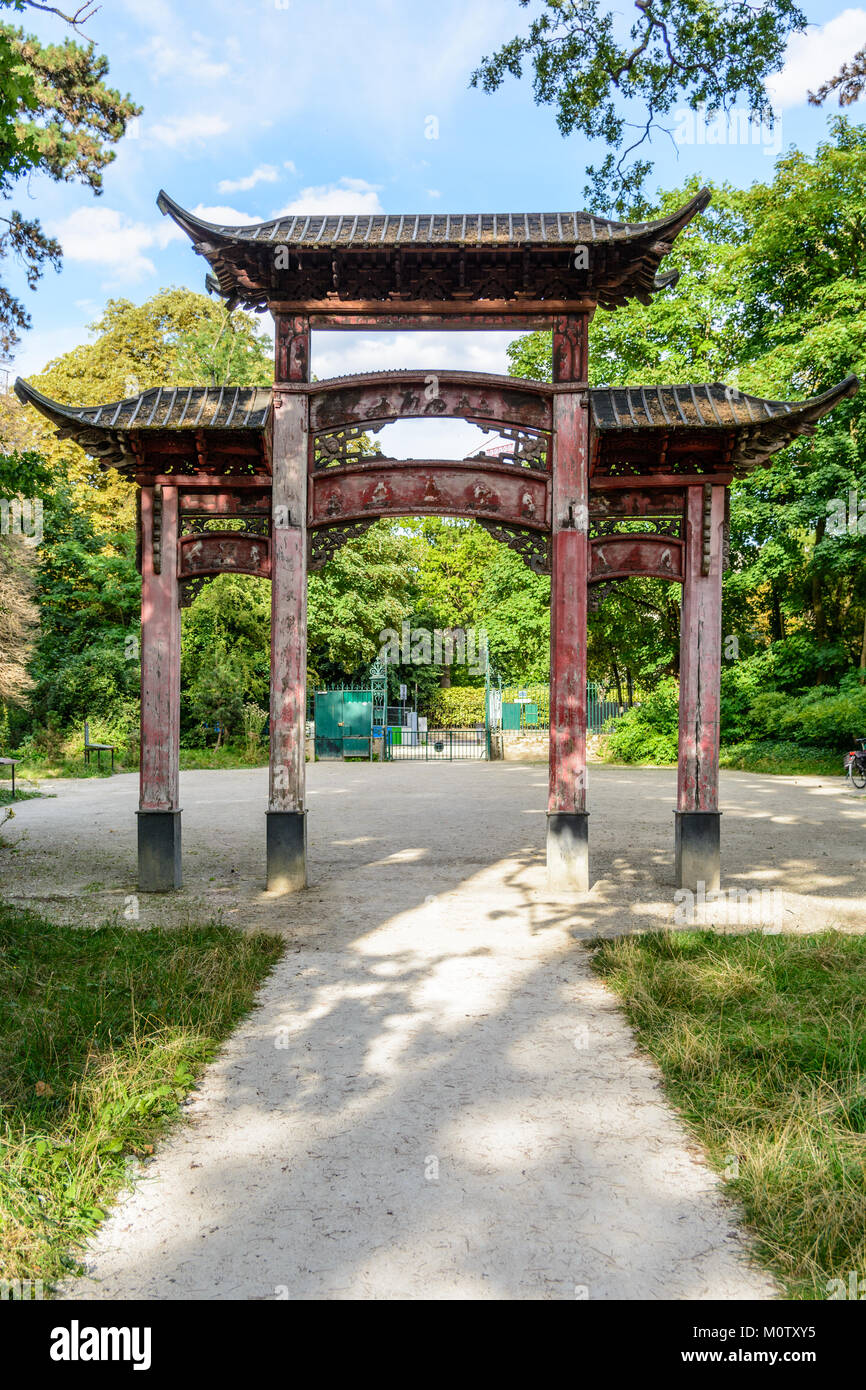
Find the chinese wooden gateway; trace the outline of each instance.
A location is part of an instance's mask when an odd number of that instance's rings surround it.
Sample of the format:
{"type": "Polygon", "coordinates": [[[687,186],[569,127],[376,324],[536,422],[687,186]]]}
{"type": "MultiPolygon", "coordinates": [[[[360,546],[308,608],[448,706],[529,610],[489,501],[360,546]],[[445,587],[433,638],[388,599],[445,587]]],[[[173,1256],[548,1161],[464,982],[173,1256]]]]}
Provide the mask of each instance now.
{"type": "Polygon", "coordinates": [[[718,783],[722,574],[726,563],[728,486],[814,424],[859,385],[853,376],[806,403],[769,402],[717,384],[589,388],[586,338],[592,314],[673,290],[677,274],[658,270],[679,232],[710,200],[705,190],[671,217],[632,225],[576,213],[289,217],[254,226],[222,227],[203,222],[162,194],[158,202],[210,264],[209,287],[233,306],[270,310],[276,326],[274,388],[155,388],[118,403],[76,409],[51,401],[20,380],[15,390],[87,451],[138,484],[141,599],[141,768],[138,828],[140,890],[165,892],[181,885],[181,814],[178,786],[181,606],[210,576],[232,571],[268,577],[272,588],[269,803],[267,810],[267,887],[274,893],[306,886],[305,712],[307,575],[380,516],[446,515],[474,519],[552,581],[550,738],[547,855],[551,886],[582,892],[589,887],[586,757],[587,611],[591,593],[631,575],[652,575],[682,584],[679,766],[675,830],[676,876],[680,887],[720,886],[718,783]],[[382,372],[314,382],[310,381],[310,335],[314,329],[547,329],[554,335],[552,383],[464,372],[382,372]],[[494,430],[511,448],[466,459],[394,460],[377,453],[359,457],[353,442],[395,420],[418,418],[458,418],[494,430]]]}

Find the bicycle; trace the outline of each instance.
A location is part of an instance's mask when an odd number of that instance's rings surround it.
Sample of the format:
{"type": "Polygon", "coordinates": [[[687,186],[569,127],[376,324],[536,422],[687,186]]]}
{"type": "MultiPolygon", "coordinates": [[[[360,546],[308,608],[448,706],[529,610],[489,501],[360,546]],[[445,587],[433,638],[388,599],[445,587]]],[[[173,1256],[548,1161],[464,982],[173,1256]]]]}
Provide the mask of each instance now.
{"type": "Polygon", "coordinates": [[[854,742],[860,746],[858,751],[851,751],[845,755],[845,769],[853,787],[860,789],[866,788],[866,738],[855,738],[854,742]]]}

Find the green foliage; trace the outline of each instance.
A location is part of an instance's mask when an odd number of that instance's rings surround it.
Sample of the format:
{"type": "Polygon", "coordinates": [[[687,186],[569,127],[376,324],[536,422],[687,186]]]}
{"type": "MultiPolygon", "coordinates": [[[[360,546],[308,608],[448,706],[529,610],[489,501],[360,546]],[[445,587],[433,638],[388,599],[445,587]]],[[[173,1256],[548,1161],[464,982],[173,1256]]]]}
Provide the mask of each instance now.
{"type": "Polygon", "coordinates": [[[863,1002],[866,995],[866,937],[822,932],[807,937],[705,930],[636,934],[597,943],[593,966],[623,1002],[640,1041],[660,1065],[669,1094],[731,1193],[742,1205],[762,1256],[795,1298],[826,1299],[836,1278],[846,1291],[849,1270],[861,1270],[866,1260],[866,1170],[863,1163],[863,1082],[866,1071],[866,1033],[863,1002]],[[739,1156],[734,1177],[731,1172],[731,1155],[739,1156]]]}
{"type": "Polygon", "coordinates": [[[604,755],[607,760],[615,762],[673,764],[677,762],[678,744],[678,690],[676,682],[669,678],[660,682],[652,692],[639,704],[626,711],[618,721],[607,739],[604,755]]]}
{"type": "Polygon", "coordinates": [[[795,744],[847,751],[855,737],[866,737],[866,686],[836,692],[824,686],[799,697],[787,697],[770,693],[757,697],[753,705],[753,717],[757,735],[789,741],[795,744]]]}
{"type": "Polygon", "coordinates": [[[247,753],[252,756],[260,749],[262,742],[262,736],[268,713],[252,702],[246,701],[243,706],[243,726],[247,753]]]}
{"type": "MultiPolygon", "coordinates": [[[[183,723],[188,730],[203,720],[207,723],[224,722],[197,712],[199,703],[212,698],[202,693],[210,689],[215,657],[222,652],[222,664],[230,665],[232,687],[239,685],[242,700],[267,708],[269,691],[271,594],[269,581],[250,576],[224,574],[215,577],[206,584],[183,615],[181,644],[182,708],[183,723]],[[201,695],[192,697],[195,689],[201,695]]],[[[231,732],[240,731],[242,721],[237,709],[231,732]]]]}
{"type": "MultiPolygon", "coordinates": [[[[57,182],[81,182],[98,195],[102,190],[102,170],[116,157],[111,147],[123,137],[128,122],[143,109],[107,86],[108,60],[97,52],[93,43],[78,44],[68,39],[62,44],[42,44],[37,38],[7,24],[0,24],[0,196],[8,200],[17,181],[31,174],[43,174],[57,182]]],[[[24,217],[15,209],[0,219],[0,259],[11,254],[22,267],[29,288],[34,289],[46,266],[59,267],[62,253],[59,243],[45,233],[38,220],[24,217]]],[[[0,348],[5,353],[18,341],[21,330],[30,326],[30,318],[21,302],[6,288],[0,285],[0,348]]],[[[3,8],[22,12],[31,0],[0,0],[3,8]]]]}
{"type": "Polygon", "coordinates": [[[381,633],[389,628],[399,632],[403,619],[409,615],[413,593],[415,549],[404,529],[381,521],[340,548],[323,569],[310,575],[308,587],[308,663],[312,677],[322,685],[365,676],[382,645],[381,633]]]}
{"type": "Polygon", "coordinates": [[[127,1179],[129,1158],[152,1154],[154,1143],[179,1113],[179,1104],[221,1042],[252,1005],[255,992],[285,948],[280,937],[220,926],[128,929],[128,924],[88,929],[61,925],[0,904],[0,1093],[4,1099],[0,1144],[0,1219],[4,1278],[45,1280],[48,1285],[78,1267],[74,1248],[90,1235],[127,1179]]]}
{"type": "Polygon", "coordinates": [[[722,747],[720,757],[720,767],[762,774],[791,776],[799,775],[839,776],[842,771],[842,762],[838,754],[829,752],[824,748],[812,748],[794,743],[755,740],[742,742],[722,747]]]}
{"type": "Polygon", "coordinates": [[[224,739],[237,733],[244,727],[244,686],[243,675],[236,662],[227,656],[223,647],[217,647],[198,671],[190,686],[187,699],[191,717],[197,727],[197,735],[216,733],[216,747],[220,746],[224,739]]]}
{"type": "Polygon", "coordinates": [[[432,693],[421,712],[427,714],[429,728],[468,728],[485,721],[485,687],[454,686],[447,688],[441,688],[432,693]]]}
{"type": "MultiPolygon", "coordinates": [[[[508,41],[473,73],[470,84],[495,92],[508,76],[521,77],[525,65],[531,66],[535,104],[553,105],[562,136],[578,131],[590,140],[602,140],[611,150],[598,168],[588,167],[589,184],[585,192],[594,207],[614,206],[620,216],[638,198],[651,162],[632,158],[633,152],[669,128],[662,121],[679,104],[711,116],[729,111],[739,95],[758,118],[771,119],[772,112],[765,85],[766,77],[781,68],[789,35],[805,28],[806,16],[791,0],[772,0],[757,7],[742,0],[681,0],[677,3],[640,3],[627,32],[617,11],[596,0],[543,0],[526,33],[508,41]]],[[[522,8],[531,0],[517,0],[522,8]]]]}

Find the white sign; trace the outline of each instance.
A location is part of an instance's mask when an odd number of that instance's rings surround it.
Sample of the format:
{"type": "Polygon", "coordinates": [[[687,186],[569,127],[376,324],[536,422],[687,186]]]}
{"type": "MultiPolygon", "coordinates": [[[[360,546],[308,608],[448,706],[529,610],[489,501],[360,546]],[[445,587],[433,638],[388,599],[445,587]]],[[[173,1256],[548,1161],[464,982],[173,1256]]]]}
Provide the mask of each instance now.
{"type": "Polygon", "coordinates": [[[405,684],[401,684],[399,688],[399,698],[402,703],[407,699],[407,687],[405,684]]]}

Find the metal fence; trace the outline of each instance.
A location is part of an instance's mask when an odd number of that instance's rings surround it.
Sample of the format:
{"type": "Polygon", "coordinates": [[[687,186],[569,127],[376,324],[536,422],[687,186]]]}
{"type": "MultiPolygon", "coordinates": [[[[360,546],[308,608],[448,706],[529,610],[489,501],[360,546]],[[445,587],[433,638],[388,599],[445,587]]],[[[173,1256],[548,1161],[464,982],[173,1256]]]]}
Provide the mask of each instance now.
{"type": "MultiPolygon", "coordinates": [[[[492,727],[500,727],[504,732],[526,730],[548,730],[550,721],[550,705],[549,686],[545,685],[504,687],[488,693],[489,720],[492,727]]],[[[589,733],[601,733],[610,721],[619,717],[625,711],[600,685],[590,682],[587,686],[587,728],[589,733]]]]}
{"type": "Polygon", "coordinates": [[[472,728],[453,729],[415,730],[389,726],[385,732],[384,752],[386,761],[413,760],[435,761],[484,760],[489,758],[489,733],[483,724],[472,728]]]}

